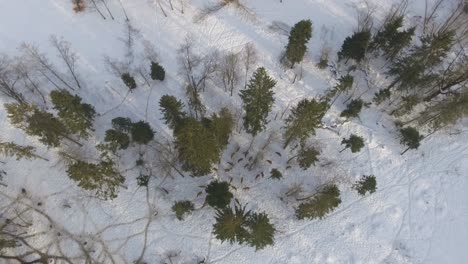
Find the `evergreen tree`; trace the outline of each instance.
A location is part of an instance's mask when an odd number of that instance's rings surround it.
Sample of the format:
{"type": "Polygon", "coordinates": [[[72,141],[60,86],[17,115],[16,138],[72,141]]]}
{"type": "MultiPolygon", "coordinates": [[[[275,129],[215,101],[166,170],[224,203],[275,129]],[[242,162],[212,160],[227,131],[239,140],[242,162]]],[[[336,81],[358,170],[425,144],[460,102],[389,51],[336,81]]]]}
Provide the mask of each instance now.
{"type": "Polygon", "coordinates": [[[375,50],[379,49],[383,51],[385,57],[391,60],[395,59],[398,54],[406,47],[410,44],[415,32],[415,26],[407,30],[401,30],[403,23],[403,16],[397,16],[387,21],[381,30],[378,31],[370,45],[369,50],[375,50]]]}
{"type": "Polygon", "coordinates": [[[173,212],[176,214],[176,218],[179,220],[183,220],[185,216],[191,213],[194,209],[194,205],[191,201],[186,200],[182,201],[176,201],[172,207],[173,212]]]}
{"type": "Polygon", "coordinates": [[[116,171],[114,167],[115,164],[111,161],[102,161],[97,164],[89,163],[82,161],[76,161],[67,168],[67,173],[71,179],[77,182],[80,187],[86,190],[95,191],[98,197],[104,199],[112,199],[116,197],[118,188],[124,182],[125,178],[116,171]]]}
{"type": "Polygon", "coordinates": [[[128,73],[123,73],[121,76],[121,78],[125,85],[131,90],[137,88],[136,82],[133,76],[128,73]]]}
{"type": "Polygon", "coordinates": [[[182,123],[181,127],[175,131],[176,142],[176,147],[179,153],[179,158],[183,164],[183,169],[187,171],[191,171],[194,176],[200,176],[205,175],[211,171],[211,165],[219,160],[220,152],[220,148],[217,143],[215,138],[211,132],[198,121],[192,118],[186,118],[182,123]]]}
{"type": "Polygon", "coordinates": [[[163,67],[159,64],[156,62],[151,62],[151,78],[154,80],[164,81],[165,77],[165,71],[163,67]]]}
{"type": "Polygon", "coordinates": [[[115,152],[120,149],[126,149],[128,148],[130,143],[130,139],[128,135],[125,133],[117,130],[111,129],[110,129],[105,132],[105,137],[104,141],[108,143],[108,146],[111,151],[115,152]]]}
{"type": "Polygon", "coordinates": [[[245,112],[244,121],[244,125],[248,133],[250,133],[255,136],[259,132],[263,130],[265,126],[268,114],[271,110],[274,101],[272,88],[276,85],[276,81],[267,75],[266,69],[260,66],[254,74],[246,89],[241,91],[240,96],[242,99],[245,112]]]}
{"type": "Polygon", "coordinates": [[[16,144],[12,142],[1,142],[0,140],[0,154],[11,157],[14,156],[16,157],[16,160],[25,159],[30,159],[37,158],[48,161],[48,160],[36,154],[35,153],[35,148],[32,146],[23,146],[16,144]]]}
{"type": "Polygon", "coordinates": [[[386,100],[390,98],[391,94],[391,93],[390,89],[382,89],[380,90],[374,94],[373,102],[377,104],[378,105],[385,101],[386,100]]]}
{"type": "Polygon", "coordinates": [[[231,244],[237,242],[241,244],[249,240],[250,236],[248,228],[247,221],[250,215],[250,211],[245,211],[245,207],[241,207],[235,206],[234,210],[228,207],[217,209],[216,216],[215,215],[216,222],[213,227],[213,232],[216,238],[221,240],[223,242],[228,240],[231,244]]]}
{"type": "Polygon", "coordinates": [[[419,125],[423,125],[429,123],[432,129],[438,130],[449,125],[454,124],[459,120],[468,115],[468,89],[463,89],[459,92],[454,92],[450,94],[443,100],[438,101],[434,102],[422,112],[418,118],[419,120],[419,125]]]}
{"type": "Polygon", "coordinates": [[[286,119],[285,123],[286,123],[284,136],[285,142],[284,146],[285,148],[294,140],[300,140],[301,142],[307,139],[310,134],[315,134],[315,129],[321,125],[321,120],[325,113],[328,108],[328,103],[325,101],[320,102],[313,99],[310,100],[306,99],[302,99],[295,108],[292,109],[290,116],[286,119]]]}
{"type": "Polygon", "coordinates": [[[315,165],[315,164],[318,160],[318,155],[321,153],[313,147],[309,147],[301,146],[297,158],[299,165],[303,170],[307,170],[311,165],[315,165]]]}
{"type": "Polygon", "coordinates": [[[302,20],[295,24],[290,33],[289,40],[288,44],[286,48],[286,57],[291,65],[291,68],[293,68],[295,64],[301,62],[307,50],[307,42],[311,39],[312,35],[312,22],[309,20],[302,20]]]}
{"type": "Polygon", "coordinates": [[[133,141],[139,144],[148,144],[154,137],[154,132],[151,127],[147,122],[143,121],[138,121],[140,122],[133,123],[131,128],[131,132],[132,140],[133,141]]]}
{"type": "Polygon", "coordinates": [[[364,102],[360,99],[353,99],[347,106],[347,108],[339,115],[342,117],[344,117],[348,119],[350,118],[357,117],[362,109],[364,102]]]}
{"type": "Polygon", "coordinates": [[[421,135],[419,133],[414,127],[408,127],[400,129],[401,138],[400,143],[406,145],[408,148],[401,153],[402,155],[407,151],[410,149],[416,149],[420,146],[420,142],[424,137],[421,135]]]}
{"type": "Polygon", "coordinates": [[[160,109],[163,115],[163,121],[164,119],[166,125],[168,125],[171,129],[175,129],[177,125],[179,125],[183,119],[184,119],[186,114],[183,110],[184,104],[174,96],[165,95],[163,96],[162,96],[159,102],[160,109]]]}
{"type": "Polygon", "coordinates": [[[126,133],[130,133],[131,129],[133,125],[131,119],[122,117],[117,117],[113,119],[111,121],[113,129],[114,129],[120,132],[126,133]]]}
{"type": "Polygon", "coordinates": [[[265,213],[251,213],[246,220],[246,224],[249,229],[250,233],[247,242],[257,250],[263,249],[267,246],[274,244],[274,235],[276,231],[273,224],[271,224],[267,214],[265,213]]]}
{"type": "Polygon", "coordinates": [[[213,181],[205,188],[205,192],[207,193],[206,201],[211,207],[216,208],[224,208],[228,206],[229,206],[230,202],[233,197],[233,195],[229,190],[229,184],[226,182],[213,181]]]}
{"type": "Polygon", "coordinates": [[[283,177],[282,173],[277,169],[275,168],[271,170],[270,175],[271,178],[277,180],[281,179],[283,177]]]}
{"type": "Polygon", "coordinates": [[[93,121],[96,113],[93,106],[89,104],[83,103],[80,101],[82,100],[79,96],[70,94],[67,90],[55,90],[50,93],[51,100],[54,106],[54,109],[58,111],[58,116],[60,120],[68,129],[71,133],[80,135],[82,137],[87,138],[89,135],[89,131],[92,130],[93,121]]]}
{"type": "Polygon", "coordinates": [[[350,148],[352,153],[355,153],[360,151],[364,145],[364,141],[362,137],[352,134],[351,134],[349,138],[350,139],[347,139],[343,138],[342,142],[340,143],[345,145],[345,147],[344,149],[340,151],[340,153],[347,149],[348,148],[350,148]]]}
{"type": "Polygon", "coordinates": [[[352,75],[348,74],[343,76],[342,76],[337,80],[339,81],[337,85],[328,91],[324,98],[325,101],[331,101],[336,95],[349,90],[353,85],[354,81],[354,77],[352,75]]]}
{"type": "Polygon", "coordinates": [[[308,219],[323,218],[327,214],[334,210],[341,202],[340,196],[340,192],[337,186],[333,184],[325,187],[319,192],[314,196],[307,201],[299,205],[299,206],[296,210],[296,216],[300,219],[308,219]]]}
{"type": "Polygon", "coordinates": [[[229,138],[232,132],[234,124],[234,118],[232,114],[228,108],[222,108],[218,115],[214,114],[211,119],[209,127],[213,133],[216,139],[217,143],[221,150],[226,147],[229,142],[229,138]]]}
{"type": "Polygon", "coordinates": [[[377,185],[375,176],[373,175],[363,175],[363,176],[359,181],[355,183],[353,187],[357,190],[359,194],[363,196],[366,195],[367,191],[370,195],[371,194],[375,192],[377,188],[376,185],[377,185]]]}
{"type": "Polygon", "coordinates": [[[354,59],[359,64],[365,56],[369,43],[371,37],[371,33],[366,30],[365,31],[355,32],[352,36],[345,39],[340,51],[339,50],[338,55],[339,61],[346,59],[345,63],[347,63],[349,59],[354,59]]]}
{"type": "Polygon", "coordinates": [[[50,147],[58,147],[62,138],[65,138],[81,146],[81,144],[69,137],[69,132],[63,123],[62,123],[50,113],[43,111],[32,105],[20,104],[14,103],[5,105],[7,110],[9,119],[13,125],[24,130],[28,135],[37,136],[39,137],[39,141],[50,147]]]}

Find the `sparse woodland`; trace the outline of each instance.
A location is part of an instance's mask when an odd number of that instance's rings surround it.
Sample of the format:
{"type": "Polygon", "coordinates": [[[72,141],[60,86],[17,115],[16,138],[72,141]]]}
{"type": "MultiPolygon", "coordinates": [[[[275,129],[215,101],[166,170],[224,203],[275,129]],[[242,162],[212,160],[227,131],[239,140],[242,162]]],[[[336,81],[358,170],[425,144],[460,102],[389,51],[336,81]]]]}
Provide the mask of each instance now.
{"type": "MultiPolygon", "coordinates": [[[[340,197],[343,191],[352,192],[356,199],[379,193],[379,176],[372,171],[364,172],[356,179],[340,161],[368,154],[371,140],[368,133],[339,128],[350,122],[364,122],[369,112],[378,112],[402,159],[408,155],[416,155],[427,139],[445,134],[468,115],[468,3],[463,0],[428,0],[420,19],[411,19],[409,0],[399,0],[377,20],[375,9],[368,5],[358,9],[355,30],[343,39],[337,39],[331,27],[319,28],[314,17],[301,17],[285,31],[278,27],[272,34],[282,41],[282,53],[268,55],[276,58],[275,67],[270,69],[271,63],[261,63],[266,51],[250,42],[232,49],[199,48],[202,38],[187,34],[179,45],[172,44],[176,68],[161,58],[158,39],[147,39],[134,22],[131,0],[68,0],[74,16],[95,16],[104,21],[123,25],[122,31],[117,33],[123,57],[103,56],[102,61],[109,77],[104,85],[90,82],[93,77],[82,73],[83,62],[74,43],[55,35],[51,36],[49,48],[23,42],[15,54],[0,54],[0,94],[6,118],[12,129],[28,140],[15,141],[4,134],[0,140],[0,260],[12,263],[211,263],[210,254],[195,256],[177,250],[159,255],[157,259],[149,253],[154,245],[149,242],[154,222],[165,217],[180,225],[190,217],[201,221],[200,214],[205,217],[210,246],[214,243],[245,246],[260,251],[275,245],[275,238],[287,232],[280,219],[305,223],[324,220],[352,196],[340,197]],[[13,171],[2,168],[19,160],[42,168],[49,165],[60,172],[63,182],[89,203],[118,203],[121,191],[143,196],[144,202],[134,206],[142,207],[146,216],[130,220],[113,220],[103,229],[80,233],[72,232],[58,219],[54,219],[26,187],[13,194],[3,182],[13,171]],[[306,67],[330,77],[327,87],[313,96],[303,94],[284,105],[285,87],[308,83],[306,67]],[[274,195],[286,212],[278,216],[251,193],[269,191],[269,186],[280,186],[281,192],[274,195]],[[106,238],[107,234],[131,227],[139,223],[144,227],[120,240],[106,238]],[[105,102],[108,95],[100,93],[105,86],[121,95],[118,103],[108,107],[91,102],[105,102]],[[309,178],[323,175],[312,184],[293,184],[287,179],[297,174],[307,174],[309,178]],[[138,257],[131,257],[121,252],[132,239],[140,241],[138,257]],[[132,113],[128,103],[138,99],[139,114],[132,113]],[[162,94],[156,100],[152,93],[162,94]]],[[[235,12],[253,27],[263,27],[247,0],[227,0],[211,1],[201,9],[186,0],[155,0],[151,5],[155,16],[162,20],[175,16],[190,16],[191,23],[202,24],[225,9],[235,12]]],[[[85,206],[63,202],[63,211],[86,210],[85,206]]]]}

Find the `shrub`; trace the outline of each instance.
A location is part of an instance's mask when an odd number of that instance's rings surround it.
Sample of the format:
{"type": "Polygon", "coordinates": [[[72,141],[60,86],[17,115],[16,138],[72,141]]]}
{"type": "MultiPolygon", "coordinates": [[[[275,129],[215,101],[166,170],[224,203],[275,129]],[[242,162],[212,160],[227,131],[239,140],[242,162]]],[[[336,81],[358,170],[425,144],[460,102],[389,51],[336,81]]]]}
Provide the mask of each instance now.
{"type": "Polygon", "coordinates": [[[125,85],[131,90],[137,88],[136,82],[133,76],[132,76],[128,73],[123,73],[121,76],[121,78],[125,85]]]}
{"type": "Polygon", "coordinates": [[[377,185],[375,176],[373,175],[368,175],[370,176],[364,175],[360,180],[355,183],[353,187],[357,190],[359,194],[363,196],[368,192],[370,193],[370,194],[375,192],[377,188],[376,185],[377,185]]]}
{"type": "Polygon", "coordinates": [[[178,220],[183,220],[185,216],[191,213],[194,209],[194,205],[191,201],[185,200],[183,201],[177,201],[172,207],[173,212],[175,213],[178,220]]]}
{"type": "Polygon", "coordinates": [[[231,199],[233,198],[233,194],[229,191],[229,184],[226,182],[212,181],[205,189],[205,190],[207,194],[206,200],[209,205],[215,208],[223,208],[227,207],[230,203],[231,199]]]}
{"type": "Polygon", "coordinates": [[[163,67],[159,64],[156,62],[151,62],[151,77],[153,80],[157,80],[162,81],[165,79],[165,71],[163,67]]]}
{"type": "Polygon", "coordinates": [[[132,140],[137,143],[140,144],[146,144],[150,142],[154,137],[154,132],[149,124],[143,121],[138,121],[140,122],[133,123],[131,129],[132,140]]]}
{"type": "Polygon", "coordinates": [[[277,180],[281,179],[283,177],[282,173],[277,169],[275,168],[271,170],[271,178],[277,180]]]}

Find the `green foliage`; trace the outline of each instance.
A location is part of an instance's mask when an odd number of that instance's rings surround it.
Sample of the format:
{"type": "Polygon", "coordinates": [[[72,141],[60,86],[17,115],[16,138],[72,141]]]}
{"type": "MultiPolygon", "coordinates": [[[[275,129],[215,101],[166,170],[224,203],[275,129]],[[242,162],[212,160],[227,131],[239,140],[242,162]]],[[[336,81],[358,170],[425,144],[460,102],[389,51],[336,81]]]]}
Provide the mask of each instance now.
{"type": "Polygon", "coordinates": [[[104,199],[112,199],[118,196],[117,195],[118,187],[123,183],[125,179],[114,167],[115,164],[111,161],[102,161],[97,164],[89,163],[82,161],[76,161],[68,167],[67,172],[68,176],[73,180],[77,182],[80,187],[86,190],[95,191],[98,197],[104,199]]]}
{"type": "Polygon", "coordinates": [[[165,79],[165,71],[163,67],[159,64],[156,62],[151,62],[151,77],[153,80],[157,80],[162,81],[165,79]]]}
{"type": "Polygon", "coordinates": [[[374,94],[373,102],[377,104],[378,105],[385,101],[389,99],[391,95],[391,93],[390,89],[382,89],[380,90],[374,94]]]}
{"type": "Polygon", "coordinates": [[[217,144],[221,151],[229,142],[229,138],[232,132],[234,125],[234,118],[232,114],[229,109],[224,107],[221,110],[218,115],[214,114],[211,119],[209,127],[216,138],[217,144]]]}
{"type": "Polygon", "coordinates": [[[50,93],[51,100],[54,106],[54,109],[57,110],[59,119],[68,129],[71,133],[76,134],[82,137],[87,138],[89,135],[90,130],[92,130],[93,122],[96,113],[93,106],[89,104],[83,103],[80,101],[82,100],[79,96],[70,94],[67,90],[55,90],[50,93]]]}
{"type": "Polygon", "coordinates": [[[425,109],[420,115],[419,123],[421,125],[429,122],[431,127],[434,129],[439,129],[455,123],[459,120],[468,115],[468,90],[465,89],[458,93],[453,93],[448,96],[443,100],[435,102],[430,106],[425,109]]]}
{"type": "Polygon", "coordinates": [[[318,64],[317,62],[317,66],[319,69],[323,69],[322,70],[327,68],[328,67],[328,63],[329,63],[328,59],[324,58],[321,58],[319,62],[318,64]]]}
{"type": "Polygon", "coordinates": [[[274,101],[273,97],[274,93],[272,89],[276,85],[276,81],[271,78],[263,67],[259,67],[254,74],[246,89],[240,92],[240,96],[242,99],[245,112],[244,121],[244,126],[248,132],[255,136],[259,132],[263,130],[265,126],[268,114],[271,110],[274,101]]]}
{"type": "Polygon", "coordinates": [[[140,122],[133,123],[131,127],[131,131],[132,141],[133,141],[139,144],[148,144],[154,137],[154,132],[151,127],[147,122],[143,121],[138,121],[140,122]]]}
{"type": "Polygon", "coordinates": [[[415,95],[411,95],[407,96],[402,96],[402,100],[398,108],[394,111],[392,113],[394,116],[399,117],[409,113],[420,101],[420,99],[415,95]]]}
{"type": "Polygon", "coordinates": [[[183,220],[185,216],[191,213],[194,209],[194,205],[191,201],[186,200],[182,201],[176,201],[172,207],[173,212],[175,213],[178,220],[183,220]]]}
{"type": "Polygon", "coordinates": [[[396,58],[404,48],[410,44],[415,33],[415,26],[407,30],[401,30],[403,23],[403,16],[397,16],[392,19],[388,20],[380,31],[374,36],[373,40],[370,45],[370,49],[373,50],[380,49],[384,54],[385,58],[392,60],[396,58]]]}
{"type": "Polygon", "coordinates": [[[294,140],[298,140],[303,141],[307,139],[311,134],[315,134],[315,129],[321,125],[321,120],[328,108],[328,103],[325,101],[317,101],[314,99],[309,100],[307,99],[302,99],[295,108],[292,109],[290,116],[286,119],[285,123],[286,123],[284,136],[285,140],[284,148],[286,147],[294,140]]]}
{"type": "Polygon", "coordinates": [[[221,209],[217,209],[216,216],[215,215],[216,222],[213,227],[213,232],[216,238],[221,240],[223,242],[228,240],[231,244],[237,242],[241,244],[249,240],[250,236],[247,224],[247,220],[250,215],[250,211],[245,212],[245,207],[241,207],[235,206],[234,211],[231,208],[227,207],[221,209]]]}
{"type": "Polygon", "coordinates": [[[286,48],[286,57],[291,64],[291,68],[297,63],[301,62],[307,50],[307,42],[311,39],[312,35],[312,22],[309,20],[302,20],[295,24],[290,33],[289,40],[288,44],[286,48]]]}
{"type": "Polygon", "coordinates": [[[205,175],[211,171],[212,164],[219,160],[220,152],[220,148],[217,143],[216,139],[213,135],[212,131],[210,131],[200,122],[192,118],[185,118],[178,130],[174,131],[176,139],[176,147],[179,153],[179,159],[183,164],[182,168],[187,171],[191,171],[194,176],[200,176],[205,175]]]}
{"type": "Polygon", "coordinates": [[[361,111],[364,103],[361,99],[353,99],[347,106],[347,107],[340,115],[341,117],[350,118],[357,117],[361,111]]]}
{"type": "Polygon", "coordinates": [[[111,124],[112,122],[112,127],[117,131],[125,133],[129,133],[131,129],[133,124],[131,120],[132,119],[121,117],[117,117],[113,119],[112,118],[111,124]]]}
{"type": "Polygon", "coordinates": [[[338,55],[339,61],[346,58],[346,63],[350,59],[354,59],[358,64],[365,57],[366,51],[372,34],[368,31],[362,31],[360,32],[355,32],[352,36],[345,39],[340,51],[339,50],[338,55]]]}
{"type": "Polygon", "coordinates": [[[303,170],[307,170],[312,165],[316,165],[314,164],[318,161],[318,157],[320,153],[319,151],[312,147],[309,147],[301,146],[297,158],[299,165],[303,170]]]}
{"type": "Polygon", "coordinates": [[[137,182],[138,186],[143,187],[148,187],[148,185],[150,177],[149,175],[141,174],[137,177],[137,182]]]}
{"type": "Polygon", "coordinates": [[[128,135],[125,133],[117,130],[111,129],[110,129],[105,132],[105,137],[104,141],[108,143],[109,145],[109,149],[114,152],[120,149],[127,149],[130,143],[130,139],[128,135]]]}
{"type": "Polygon", "coordinates": [[[205,190],[207,194],[206,200],[208,204],[212,207],[217,208],[225,208],[225,207],[229,206],[230,202],[233,197],[233,195],[229,190],[229,183],[225,182],[213,181],[205,188],[205,190]]]}
{"type": "Polygon", "coordinates": [[[340,195],[340,191],[336,185],[331,185],[325,187],[319,192],[314,196],[307,201],[299,205],[299,206],[296,210],[296,215],[298,219],[308,219],[323,218],[327,214],[334,210],[341,202],[340,195]]]}
{"type": "Polygon", "coordinates": [[[336,96],[336,95],[349,90],[353,85],[354,81],[354,77],[352,75],[348,74],[343,76],[342,76],[338,79],[339,83],[334,87],[327,92],[325,96],[325,101],[329,101],[336,96]]]}
{"type": "Polygon", "coordinates": [[[274,235],[276,231],[272,223],[271,224],[267,214],[265,213],[251,213],[247,219],[246,224],[250,231],[249,238],[248,236],[247,242],[257,250],[263,249],[267,246],[274,244],[274,235]]]}
{"type": "Polygon", "coordinates": [[[282,173],[277,169],[275,168],[271,170],[270,175],[272,179],[278,180],[282,178],[283,177],[282,173]]]}
{"type": "Polygon", "coordinates": [[[123,73],[121,76],[121,78],[125,85],[131,90],[137,88],[136,82],[133,76],[130,75],[130,73],[123,73]]]}
{"type": "Polygon", "coordinates": [[[365,193],[369,193],[370,194],[375,192],[377,188],[376,185],[377,185],[375,176],[373,175],[363,175],[361,179],[355,183],[353,187],[357,190],[359,194],[363,196],[367,194],[365,193]]]}
{"type": "Polygon", "coordinates": [[[401,138],[400,143],[405,145],[410,149],[416,149],[420,146],[420,142],[424,137],[420,135],[416,128],[412,127],[408,127],[400,129],[401,138]]]}
{"type": "Polygon", "coordinates": [[[162,96],[159,102],[160,109],[163,115],[163,121],[164,119],[166,125],[168,125],[171,129],[175,129],[177,125],[179,125],[183,119],[184,119],[186,114],[183,110],[184,104],[174,96],[165,95],[163,96],[162,96]]]}
{"type": "Polygon", "coordinates": [[[1,142],[0,140],[0,154],[11,157],[15,156],[17,161],[24,158],[27,159],[39,158],[43,159],[36,154],[34,153],[35,149],[33,146],[23,146],[16,144],[12,142],[1,142]]]}
{"type": "Polygon", "coordinates": [[[355,153],[360,151],[364,145],[364,141],[362,137],[352,134],[351,134],[349,138],[350,139],[347,139],[343,138],[342,142],[340,143],[345,145],[345,148],[341,151],[343,151],[348,148],[350,148],[352,153],[355,153]]]}

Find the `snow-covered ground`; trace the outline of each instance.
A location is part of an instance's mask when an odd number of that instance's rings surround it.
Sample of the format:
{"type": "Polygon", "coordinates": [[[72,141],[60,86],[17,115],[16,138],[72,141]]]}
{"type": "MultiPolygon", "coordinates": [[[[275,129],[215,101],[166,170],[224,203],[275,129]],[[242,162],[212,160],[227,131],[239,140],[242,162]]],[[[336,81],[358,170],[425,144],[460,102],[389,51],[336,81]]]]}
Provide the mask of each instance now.
{"type": "MultiPolygon", "coordinates": [[[[218,167],[218,177],[226,181],[233,177],[234,196],[250,209],[267,212],[277,229],[274,245],[259,251],[245,245],[222,243],[211,235],[215,211],[207,207],[195,211],[183,221],[178,221],[170,208],[175,200],[191,199],[198,208],[204,203],[204,195],[197,195],[214,175],[197,178],[181,177],[174,173],[174,178],[161,177],[156,170],[147,191],[136,184],[137,170],[126,171],[125,188],[120,188],[118,198],[111,201],[96,200],[67,177],[64,164],[59,162],[56,149],[41,148],[37,138],[25,136],[23,132],[10,126],[4,108],[0,110],[1,140],[39,147],[39,153],[52,161],[20,161],[2,157],[2,168],[9,173],[2,180],[0,203],[1,208],[16,198],[40,212],[46,212],[52,219],[34,218],[33,233],[52,229],[68,237],[61,246],[73,252],[74,240],[99,256],[103,263],[131,263],[140,258],[148,263],[169,263],[167,255],[174,254],[173,263],[194,263],[203,259],[210,263],[465,263],[465,250],[468,244],[468,136],[465,123],[444,131],[440,131],[423,141],[422,146],[403,155],[397,132],[392,119],[382,111],[373,107],[363,110],[359,118],[333,127],[339,135],[328,130],[321,130],[309,141],[321,147],[320,164],[306,171],[296,168],[285,170],[288,153],[281,148],[280,120],[273,120],[268,129],[256,138],[253,152],[259,151],[270,135],[274,142],[267,148],[264,159],[272,160],[251,172],[238,165],[228,173],[223,173],[229,161],[237,161],[243,154],[231,155],[237,144],[245,151],[250,139],[243,132],[235,134],[218,167]],[[333,179],[341,189],[342,205],[322,220],[297,220],[294,216],[295,201],[284,199],[284,193],[292,187],[301,184],[304,191],[313,192],[316,187],[333,179]],[[350,186],[360,175],[376,175],[378,188],[375,193],[361,197],[350,186]],[[339,152],[341,139],[352,133],[365,137],[366,148],[359,153],[339,152]],[[260,172],[268,173],[275,166],[285,171],[282,181],[254,177],[260,172]]],[[[138,78],[139,87],[127,96],[127,89],[120,80],[109,72],[103,56],[119,60],[125,58],[126,21],[118,0],[106,0],[115,19],[101,6],[105,21],[95,12],[74,13],[70,0],[0,0],[0,52],[14,56],[19,54],[18,47],[24,42],[36,45],[59,69],[66,73],[50,44],[50,35],[62,36],[79,55],[78,74],[85,87],[77,91],[84,101],[93,104],[100,115],[95,121],[96,135],[85,148],[92,154],[92,146],[99,143],[112,118],[126,115],[134,120],[145,119],[155,128],[157,140],[170,139],[171,131],[162,123],[158,104],[160,96],[168,94],[184,99],[183,80],[179,73],[178,49],[188,35],[194,40],[197,53],[204,55],[213,50],[238,52],[248,43],[253,43],[259,52],[258,66],[264,66],[278,82],[275,91],[276,101],[270,119],[303,98],[318,96],[336,82],[328,70],[319,70],[316,65],[322,25],[335,29],[330,44],[335,53],[345,37],[357,26],[354,5],[363,6],[359,0],[256,0],[241,0],[255,16],[249,16],[229,6],[197,22],[193,22],[202,7],[215,1],[201,0],[173,0],[174,11],[165,0],[160,2],[168,17],[163,15],[157,0],[121,0],[131,23],[139,32],[135,37],[133,68],[148,66],[143,61],[145,43],[151,43],[167,73],[166,81],[148,86],[138,78]],[[287,35],[271,29],[272,23],[292,25],[302,19],[311,19],[314,24],[314,35],[309,45],[309,53],[303,65],[303,79],[292,84],[292,71],[285,71],[278,61],[287,41],[287,35]]],[[[212,83],[202,95],[210,114],[224,106],[240,110],[240,97],[232,97],[212,83]]],[[[394,1],[369,0],[376,8],[377,21],[394,1]]],[[[416,19],[424,0],[412,0],[409,20],[416,19]]],[[[331,124],[344,107],[342,101],[337,103],[325,120],[331,124]]],[[[49,235],[39,235],[35,243],[39,248],[55,238],[49,235]]],[[[134,159],[130,159],[120,170],[133,166],[134,159]]],[[[146,160],[156,160],[155,153],[145,156],[146,160]]],[[[382,83],[386,81],[376,73],[374,77],[382,83]]],[[[357,86],[364,85],[364,80],[358,80],[357,86]]],[[[132,154],[137,157],[138,151],[135,147],[132,154]]],[[[54,88],[43,84],[46,91],[54,88]]]]}

